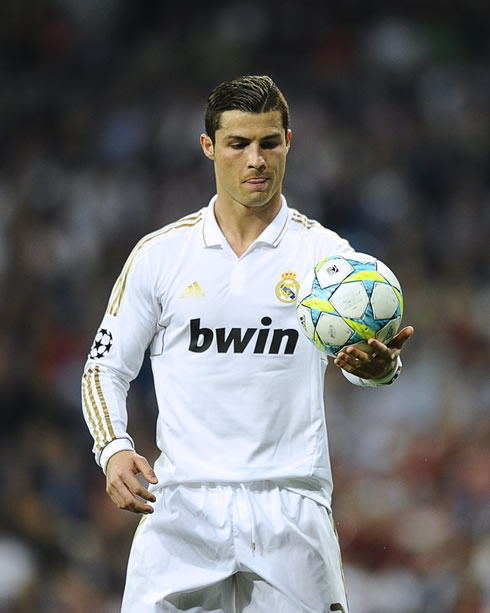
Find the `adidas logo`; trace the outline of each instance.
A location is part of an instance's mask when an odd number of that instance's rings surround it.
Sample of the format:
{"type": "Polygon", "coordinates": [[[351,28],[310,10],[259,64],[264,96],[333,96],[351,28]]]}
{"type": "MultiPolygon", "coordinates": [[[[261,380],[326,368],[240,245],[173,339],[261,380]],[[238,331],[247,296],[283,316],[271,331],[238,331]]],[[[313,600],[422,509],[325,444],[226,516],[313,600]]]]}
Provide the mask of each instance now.
{"type": "Polygon", "coordinates": [[[183,291],[178,298],[200,298],[205,297],[204,291],[200,287],[196,280],[190,285],[186,288],[183,291]]]}

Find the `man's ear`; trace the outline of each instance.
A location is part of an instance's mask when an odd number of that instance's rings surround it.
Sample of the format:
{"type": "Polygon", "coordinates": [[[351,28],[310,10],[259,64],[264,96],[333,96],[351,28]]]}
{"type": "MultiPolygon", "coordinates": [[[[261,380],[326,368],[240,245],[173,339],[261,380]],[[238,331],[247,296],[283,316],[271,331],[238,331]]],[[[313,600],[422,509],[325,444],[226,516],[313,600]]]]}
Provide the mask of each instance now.
{"type": "Polygon", "coordinates": [[[292,132],[291,129],[288,129],[286,135],[286,148],[287,152],[289,152],[291,141],[292,136],[292,132]]]}
{"type": "Polygon", "coordinates": [[[214,160],[214,147],[213,143],[211,139],[207,134],[203,133],[200,137],[200,143],[205,156],[209,158],[210,160],[214,160]]]}

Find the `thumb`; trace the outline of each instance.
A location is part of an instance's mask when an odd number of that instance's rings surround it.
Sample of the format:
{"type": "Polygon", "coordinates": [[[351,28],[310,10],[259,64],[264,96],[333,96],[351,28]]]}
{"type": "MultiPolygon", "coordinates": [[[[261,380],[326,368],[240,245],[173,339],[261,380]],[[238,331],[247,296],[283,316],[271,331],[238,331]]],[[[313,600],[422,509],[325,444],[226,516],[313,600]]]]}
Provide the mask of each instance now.
{"type": "Polygon", "coordinates": [[[155,473],[146,458],[142,456],[135,457],[135,465],[139,471],[148,482],[155,484],[159,481],[158,480],[155,473]]]}
{"type": "Polygon", "coordinates": [[[407,326],[402,329],[392,340],[388,345],[392,348],[401,349],[405,342],[412,336],[414,332],[414,328],[411,326],[407,326]]]}

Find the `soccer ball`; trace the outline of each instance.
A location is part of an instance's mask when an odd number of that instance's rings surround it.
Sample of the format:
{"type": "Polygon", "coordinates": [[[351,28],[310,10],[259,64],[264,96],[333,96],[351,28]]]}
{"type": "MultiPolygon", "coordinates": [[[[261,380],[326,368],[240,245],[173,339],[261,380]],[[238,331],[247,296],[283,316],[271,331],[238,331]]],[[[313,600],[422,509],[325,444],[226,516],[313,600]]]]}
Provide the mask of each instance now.
{"type": "Polygon", "coordinates": [[[334,357],[345,347],[354,345],[368,352],[373,351],[366,341],[371,338],[375,338],[387,344],[397,332],[400,326],[403,314],[403,296],[400,284],[391,270],[381,261],[371,256],[361,253],[353,253],[342,256],[336,255],[330,256],[320,261],[307,275],[300,287],[297,302],[297,315],[300,326],[305,335],[323,352],[334,357]]]}

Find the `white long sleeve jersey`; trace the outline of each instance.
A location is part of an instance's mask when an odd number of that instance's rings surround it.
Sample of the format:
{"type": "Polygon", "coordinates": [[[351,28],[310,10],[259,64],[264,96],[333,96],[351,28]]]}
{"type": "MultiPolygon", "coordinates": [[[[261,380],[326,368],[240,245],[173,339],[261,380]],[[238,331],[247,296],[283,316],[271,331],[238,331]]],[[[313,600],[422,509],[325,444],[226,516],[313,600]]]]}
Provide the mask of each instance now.
{"type": "Polygon", "coordinates": [[[287,206],[285,198],[275,219],[240,258],[235,255],[214,218],[214,197],[208,206],[143,238],[132,251],[115,285],[84,370],[82,392],[84,416],[93,438],[95,458],[105,471],[108,459],[116,452],[134,447],[127,429],[126,395],[130,384],[140,370],[146,350],[149,346],[159,412],[156,436],[161,453],[154,467],[161,487],[173,483],[205,483],[271,480],[308,495],[329,507],[332,487],[324,404],[324,375],[328,360],[301,332],[297,323],[295,305],[298,283],[319,260],[331,254],[353,251],[347,241],[287,206]]]}

